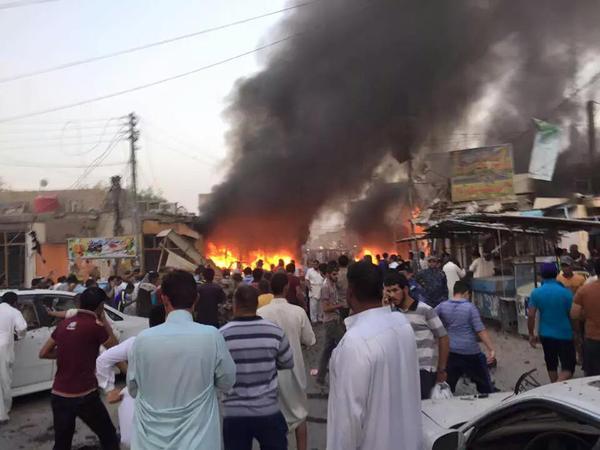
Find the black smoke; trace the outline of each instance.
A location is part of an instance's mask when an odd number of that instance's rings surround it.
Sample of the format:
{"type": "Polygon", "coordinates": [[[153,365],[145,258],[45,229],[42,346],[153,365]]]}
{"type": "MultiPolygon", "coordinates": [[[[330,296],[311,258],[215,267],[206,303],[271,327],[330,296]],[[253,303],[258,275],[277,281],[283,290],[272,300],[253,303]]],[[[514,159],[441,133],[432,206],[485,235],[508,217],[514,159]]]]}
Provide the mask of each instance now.
{"type": "Polygon", "coordinates": [[[398,207],[407,201],[407,183],[393,183],[377,182],[370,185],[365,197],[351,203],[346,220],[346,228],[356,233],[363,243],[371,245],[377,248],[388,248],[395,239],[401,237],[396,235],[399,229],[405,228],[404,216],[407,212],[398,207]],[[390,209],[392,217],[388,214],[390,209]]]}
{"type": "MultiPolygon", "coordinates": [[[[297,36],[270,50],[263,70],[251,77],[237,81],[226,114],[231,124],[230,139],[232,166],[225,181],[216,187],[202,215],[202,228],[211,238],[258,244],[263,247],[298,246],[306,239],[311,221],[324,205],[361,192],[385,154],[390,151],[400,162],[406,160],[411,152],[418,152],[435,135],[436,151],[448,150],[443,139],[460,129],[472,106],[486,94],[496,100],[487,106],[484,143],[514,142],[517,170],[526,172],[531,144],[531,116],[556,121],[575,113],[581,106],[570,101],[555,109],[572,86],[581,60],[594,56],[599,42],[600,2],[552,0],[511,1],[505,0],[438,1],[396,0],[323,0],[295,10],[265,42],[292,35],[297,36]]],[[[379,223],[368,214],[356,214],[351,226],[365,231],[379,223]]],[[[375,211],[378,197],[370,197],[361,204],[367,211],[375,211]]]]}

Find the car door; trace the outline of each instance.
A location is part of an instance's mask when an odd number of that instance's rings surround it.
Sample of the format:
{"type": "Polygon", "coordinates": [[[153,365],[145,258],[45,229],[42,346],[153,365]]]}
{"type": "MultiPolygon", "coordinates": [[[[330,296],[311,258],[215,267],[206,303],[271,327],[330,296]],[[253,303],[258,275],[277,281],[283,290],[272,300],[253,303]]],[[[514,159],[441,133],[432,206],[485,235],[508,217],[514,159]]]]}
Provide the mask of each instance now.
{"type": "Polygon", "coordinates": [[[13,372],[13,389],[27,390],[30,386],[40,383],[52,381],[53,373],[53,360],[41,360],[38,355],[41,348],[50,336],[52,330],[49,326],[44,326],[36,308],[33,296],[19,296],[18,303],[18,307],[27,322],[28,329],[25,337],[15,342],[15,360],[13,372]]]}
{"type": "Polygon", "coordinates": [[[550,401],[540,398],[534,398],[519,402],[513,402],[482,417],[466,429],[461,430],[467,437],[466,450],[545,450],[549,449],[566,450],[589,450],[600,447],[600,421],[597,416],[590,416],[584,409],[579,410],[555,401],[550,401]]]}

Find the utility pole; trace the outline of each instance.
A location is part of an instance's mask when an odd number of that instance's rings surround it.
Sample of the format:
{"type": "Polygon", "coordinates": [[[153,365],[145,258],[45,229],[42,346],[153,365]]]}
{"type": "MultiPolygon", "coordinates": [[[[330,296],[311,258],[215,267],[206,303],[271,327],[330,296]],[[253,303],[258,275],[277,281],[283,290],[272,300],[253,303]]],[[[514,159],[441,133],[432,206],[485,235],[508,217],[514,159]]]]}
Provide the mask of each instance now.
{"type": "MultiPolygon", "coordinates": [[[[113,236],[119,236],[123,234],[123,229],[121,221],[122,216],[121,213],[121,207],[120,203],[122,190],[121,185],[121,176],[113,176],[111,179],[110,197],[114,215],[113,236]]],[[[115,258],[113,262],[113,275],[119,275],[120,258],[115,258]]]]}
{"type": "Polygon", "coordinates": [[[136,116],[133,112],[129,114],[129,130],[130,152],[131,185],[131,192],[133,212],[133,227],[134,239],[136,246],[138,264],[141,268],[142,262],[141,254],[140,225],[140,220],[137,190],[137,166],[136,151],[138,150],[137,146],[137,142],[139,138],[139,132],[136,128],[138,121],[136,116]]]}
{"type": "Polygon", "coordinates": [[[410,219],[409,219],[411,238],[410,245],[413,252],[415,258],[418,258],[417,253],[418,248],[417,247],[415,237],[415,228],[413,220],[414,220],[413,214],[414,210],[414,190],[412,153],[410,153],[408,161],[408,202],[410,210],[410,219]]]}
{"type": "Polygon", "coordinates": [[[593,100],[587,101],[588,136],[589,165],[590,175],[590,182],[592,194],[596,195],[596,180],[595,165],[596,143],[595,116],[595,103],[593,100]]]}

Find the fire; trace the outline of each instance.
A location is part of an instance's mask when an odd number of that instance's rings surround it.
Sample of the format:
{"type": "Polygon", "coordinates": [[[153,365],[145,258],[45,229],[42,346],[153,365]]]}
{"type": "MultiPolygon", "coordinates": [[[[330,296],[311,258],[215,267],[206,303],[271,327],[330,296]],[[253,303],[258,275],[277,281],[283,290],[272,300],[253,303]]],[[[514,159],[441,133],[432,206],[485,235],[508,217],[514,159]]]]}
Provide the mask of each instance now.
{"type": "MultiPolygon", "coordinates": [[[[414,227],[414,235],[420,235],[425,234],[425,228],[415,223],[414,222],[421,214],[421,210],[419,207],[415,207],[411,213],[411,220],[413,220],[414,227]]],[[[428,256],[431,252],[429,241],[425,240],[416,241],[417,247],[419,251],[423,251],[428,256]]]]}
{"type": "Polygon", "coordinates": [[[394,251],[377,249],[377,248],[373,246],[369,246],[367,247],[363,247],[356,255],[356,260],[360,260],[366,256],[371,256],[374,263],[376,259],[376,255],[383,255],[381,254],[386,253],[390,254],[395,253],[394,251]]]}
{"type": "Polygon", "coordinates": [[[285,249],[281,249],[274,251],[267,251],[259,249],[251,250],[247,251],[243,254],[235,249],[229,248],[225,245],[218,245],[209,241],[206,246],[205,256],[214,262],[217,267],[230,269],[235,268],[237,261],[241,262],[243,266],[248,266],[255,267],[259,260],[263,260],[265,269],[267,269],[272,265],[278,265],[279,260],[283,260],[286,265],[294,259],[293,253],[285,249]]]}

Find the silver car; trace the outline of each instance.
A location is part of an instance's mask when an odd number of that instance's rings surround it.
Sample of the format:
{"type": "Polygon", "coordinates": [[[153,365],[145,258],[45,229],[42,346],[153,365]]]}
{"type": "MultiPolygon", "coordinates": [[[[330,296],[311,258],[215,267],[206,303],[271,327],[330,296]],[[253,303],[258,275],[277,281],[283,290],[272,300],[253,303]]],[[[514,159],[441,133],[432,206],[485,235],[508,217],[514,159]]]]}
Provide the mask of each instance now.
{"type": "MultiPolygon", "coordinates": [[[[54,330],[57,320],[46,313],[46,307],[62,311],[76,306],[74,302],[76,294],[69,292],[49,290],[13,290],[18,296],[18,307],[22,313],[28,325],[26,337],[15,342],[15,362],[13,370],[13,378],[12,391],[13,397],[50,389],[53,383],[53,379],[56,371],[56,360],[40,359],[38,355],[40,350],[54,330]]],[[[138,334],[148,326],[148,319],[128,315],[124,314],[105,304],[105,312],[112,325],[116,337],[121,341],[138,334]]]]}

